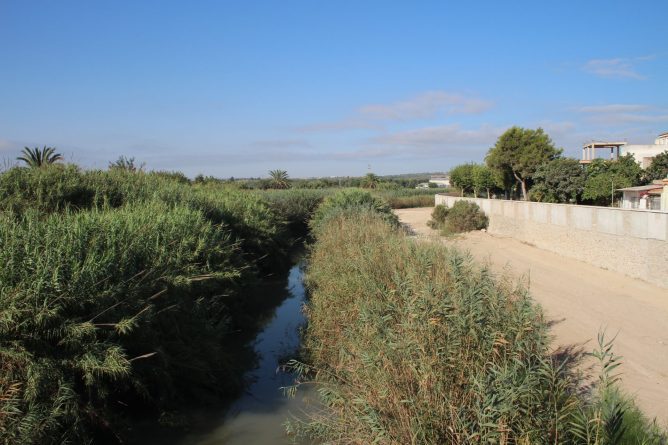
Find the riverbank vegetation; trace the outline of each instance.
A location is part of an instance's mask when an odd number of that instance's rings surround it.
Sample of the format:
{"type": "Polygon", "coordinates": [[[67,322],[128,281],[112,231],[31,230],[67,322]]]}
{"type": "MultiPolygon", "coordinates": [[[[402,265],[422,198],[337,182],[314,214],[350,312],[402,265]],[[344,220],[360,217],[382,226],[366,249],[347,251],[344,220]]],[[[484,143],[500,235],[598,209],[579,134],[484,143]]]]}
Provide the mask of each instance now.
{"type": "Polygon", "coordinates": [[[244,289],[259,278],[283,266],[295,235],[291,234],[289,217],[258,194],[205,186],[193,186],[179,174],[132,172],[119,168],[102,171],[82,171],[73,165],[53,165],[36,168],[14,168],[0,175],[0,335],[0,431],[1,443],[83,443],[91,440],[121,443],[130,426],[127,419],[169,419],[190,403],[202,404],[234,395],[243,387],[243,367],[228,345],[249,310],[244,301],[244,289]]]}
{"type": "MultiPolygon", "coordinates": [[[[54,148],[25,150],[27,168],[11,168],[0,175],[0,308],[0,444],[121,442],[131,434],[133,421],[159,419],[166,424],[182,422],[181,411],[232,397],[244,388],[243,373],[247,368],[231,338],[251,323],[255,307],[246,297],[248,286],[286,266],[288,251],[310,233],[308,223],[323,199],[333,194],[333,189],[287,189],[291,181],[283,170],[273,171],[274,180],[282,183],[280,189],[246,190],[229,181],[191,181],[179,172],[148,172],[132,158],[120,158],[105,171],[85,171],[72,164],[61,164],[54,148]]],[[[397,200],[426,198],[433,204],[433,194],[418,190],[378,189],[373,192],[397,200]]],[[[356,197],[355,188],[346,193],[356,197]]],[[[393,217],[387,206],[386,217],[393,217]]]]}
{"type": "Polygon", "coordinates": [[[591,391],[575,368],[575,357],[565,351],[551,352],[547,323],[525,287],[509,280],[495,278],[487,268],[476,265],[469,256],[444,246],[408,239],[376,204],[363,206],[351,202],[372,202],[371,196],[353,198],[341,196],[332,198],[315,213],[316,240],[311,249],[306,282],[311,292],[306,311],[308,325],[305,333],[303,360],[291,364],[301,374],[303,384],[315,384],[324,407],[306,419],[289,421],[287,430],[296,436],[327,443],[440,444],[556,444],[662,444],[667,438],[616,390],[615,370],[619,359],[612,353],[611,344],[602,335],[596,356],[601,367],[599,384],[591,391]]]}

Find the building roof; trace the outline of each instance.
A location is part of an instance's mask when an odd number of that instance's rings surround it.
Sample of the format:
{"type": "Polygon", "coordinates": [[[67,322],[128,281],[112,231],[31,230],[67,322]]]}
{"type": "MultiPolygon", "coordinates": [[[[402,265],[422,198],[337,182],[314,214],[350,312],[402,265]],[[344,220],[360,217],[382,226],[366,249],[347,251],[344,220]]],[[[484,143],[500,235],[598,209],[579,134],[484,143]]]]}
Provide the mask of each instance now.
{"type": "Polygon", "coordinates": [[[616,189],[619,191],[646,191],[662,189],[662,185],[653,184],[649,184],[651,185],[637,186],[624,188],[616,189]]]}

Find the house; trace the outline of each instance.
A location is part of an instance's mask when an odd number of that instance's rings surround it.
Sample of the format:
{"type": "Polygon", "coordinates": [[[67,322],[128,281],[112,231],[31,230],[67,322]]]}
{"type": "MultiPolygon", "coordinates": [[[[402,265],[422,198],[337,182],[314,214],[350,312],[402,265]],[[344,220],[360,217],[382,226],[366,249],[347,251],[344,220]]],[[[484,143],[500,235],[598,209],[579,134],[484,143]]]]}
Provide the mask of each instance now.
{"type": "Polygon", "coordinates": [[[629,144],[624,141],[598,141],[587,143],[583,146],[583,152],[580,164],[589,164],[601,154],[601,150],[604,150],[603,157],[608,157],[608,151],[610,160],[617,160],[620,155],[631,154],[643,169],[648,168],[654,157],[668,149],[668,132],[660,134],[655,140],[655,143],[643,145],[639,144],[629,144]]]}
{"type": "Polygon", "coordinates": [[[437,187],[442,188],[449,187],[450,185],[450,181],[448,176],[431,176],[429,183],[434,184],[436,184],[437,187]]]}
{"type": "Polygon", "coordinates": [[[638,162],[643,169],[647,168],[651,164],[654,157],[659,154],[667,150],[668,150],[668,131],[659,135],[656,139],[654,144],[642,145],[625,145],[622,150],[623,154],[632,154],[637,162],[638,162]]]}
{"type": "Polygon", "coordinates": [[[641,186],[630,187],[619,189],[623,194],[621,208],[643,210],[651,210],[668,212],[668,177],[666,179],[652,182],[652,184],[641,186]]]}

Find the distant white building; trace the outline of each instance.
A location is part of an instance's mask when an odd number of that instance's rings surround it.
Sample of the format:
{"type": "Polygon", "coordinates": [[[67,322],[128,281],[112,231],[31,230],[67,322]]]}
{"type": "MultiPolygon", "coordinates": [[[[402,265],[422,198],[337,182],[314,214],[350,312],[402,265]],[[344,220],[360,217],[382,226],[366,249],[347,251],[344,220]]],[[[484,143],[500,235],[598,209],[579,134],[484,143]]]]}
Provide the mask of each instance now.
{"type": "Polygon", "coordinates": [[[654,144],[629,144],[626,142],[616,141],[612,142],[608,141],[596,141],[588,143],[583,146],[583,155],[580,164],[589,164],[601,154],[601,150],[603,150],[603,157],[608,157],[612,160],[618,159],[620,155],[632,154],[637,162],[643,169],[649,167],[654,157],[668,149],[668,132],[659,135],[656,139],[654,144]]]}
{"type": "Polygon", "coordinates": [[[651,163],[653,158],[657,155],[667,150],[668,150],[668,132],[659,135],[656,139],[654,144],[640,145],[633,144],[631,145],[625,145],[622,149],[622,154],[632,154],[643,169],[647,168],[651,163]]]}
{"type": "Polygon", "coordinates": [[[442,188],[449,187],[450,185],[450,181],[448,176],[432,176],[429,181],[429,183],[436,184],[437,187],[442,188]]]}

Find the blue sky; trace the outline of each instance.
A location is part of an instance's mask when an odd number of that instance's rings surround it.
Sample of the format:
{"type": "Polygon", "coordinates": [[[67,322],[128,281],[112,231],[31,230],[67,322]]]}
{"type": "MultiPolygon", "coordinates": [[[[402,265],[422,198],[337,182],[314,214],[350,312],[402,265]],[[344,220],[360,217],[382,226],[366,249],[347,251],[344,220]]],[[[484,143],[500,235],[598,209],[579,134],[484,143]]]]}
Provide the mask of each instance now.
{"type": "Polygon", "coordinates": [[[268,169],[282,168],[295,177],[365,174],[370,169],[381,174],[447,170],[460,162],[481,161],[498,136],[510,126],[543,127],[566,154],[578,157],[583,141],[606,138],[625,139],[633,143],[649,143],[668,127],[668,1],[453,2],[449,1],[143,1],[1,1],[0,8],[0,158],[13,159],[23,146],[54,145],[70,160],[86,167],[104,168],[120,155],[132,156],[152,169],[180,170],[191,176],[200,173],[222,177],[266,176],[268,169]]]}

